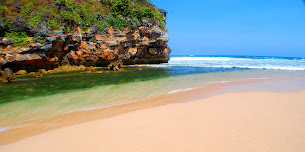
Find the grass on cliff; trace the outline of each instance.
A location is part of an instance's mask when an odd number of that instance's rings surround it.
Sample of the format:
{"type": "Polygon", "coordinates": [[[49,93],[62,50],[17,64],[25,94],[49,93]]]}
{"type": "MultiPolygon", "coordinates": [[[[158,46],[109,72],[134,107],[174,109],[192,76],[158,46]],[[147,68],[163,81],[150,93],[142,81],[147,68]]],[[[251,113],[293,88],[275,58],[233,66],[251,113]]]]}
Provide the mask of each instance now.
{"type": "Polygon", "coordinates": [[[15,39],[13,46],[19,47],[21,46],[25,46],[29,44],[30,42],[29,38],[26,33],[27,32],[13,32],[11,33],[6,33],[5,36],[7,38],[11,38],[15,39]]]}
{"type": "MultiPolygon", "coordinates": [[[[159,9],[155,6],[154,6],[150,0],[38,0],[1,0],[0,13],[0,25],[5,31],[5,37],[9,32],[10,34],[15,27],[16,21],[22,21],[22,23],[28,25],[33,29],[37,30],[42,23],[45,23],[51,31],[61,29],[65,32],[70,32],[77,27],[81,27],[85,31],[94,26],[101,32],[102,32],[112,26],[115,29],[119,29],[121,30],[128,26],[137,26],[141,24],[141,22],[145,20],[152,24],[159,24],[160,28],[164,29],[165,25],[164,18],[159,9]]],[[[23,32],[27,32],[28,35],[33,36],[30,31],[20,31],[23,32]]],[[[24,43],[19,43],[15,45],[26,44],[24,43]]]]}

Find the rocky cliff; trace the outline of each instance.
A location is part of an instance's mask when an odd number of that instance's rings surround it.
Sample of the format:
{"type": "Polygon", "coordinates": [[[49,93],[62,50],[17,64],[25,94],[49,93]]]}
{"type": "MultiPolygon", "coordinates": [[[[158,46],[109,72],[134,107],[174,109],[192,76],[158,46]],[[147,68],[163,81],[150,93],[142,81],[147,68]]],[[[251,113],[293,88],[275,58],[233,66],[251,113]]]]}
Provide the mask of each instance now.
{"type": "MultiPolygon", "coordinates": [[[[15,31],[20,32],[24,31],[29,32],[36,36],[36,42],[20,47],[15,47],[16,39],[2,36],[0,39],[0,69],[10,68],[15,72],[19,70],[25,70],[29,72],[41,69],[52,69],[65,64],[75,65],[96,66],[106,66],[111,62],[119,60],[128,65],[133,64],[152,64],[165,63],[169,61],[169,55],[171,51],[168,46],[168,35],[167,31],[161,28],[158,21],[153,23],[142,20],[140,24],[133,25],[135,21],[129,18],[126,22],[126,27],[122,30],[111,27],[101,32],[96,26],[92,25],[85,31],[79,26],[74,26],[73,31],[67,32],[61,29],[51,31],[49,27],[43,22],[39,24],[36,28],[32,27],[26,23],[22,24],[22,21],[17,20],[10,32],[13,32],[16,27],[15,31]]],[[[165,12],[161,12],[164,17],[164,23],[165,25],[166,14],[165,12]]],[[[34,42],[30,37],[28,40],[34,42]]]]}
{"type": "Polygon", "coordinates": [[[94,27],[89,29],[88,32],[84,32],[79,28],[73,32],[68,34],[64,34],[63,31],[55,31],[41,43],[37,43],[24,47],[13,47],[10,45],[11,39],[1,38],[0,45],[0,63],[1,69],[10,68],[14,71],[17,71],[23,69],[29,71],[36,71],[39,69],[51,69],[64,64],[78,65],[95,66],[107,66],[111,61],[122,60],[124,64],[150,64],[165,63],[169,61],[169,55],[171,51],[168,47],[168,33],[157,26],[149,24],[143,24],[135,29],[129,29],[127,26],[123,31],[119,30],[115,30],[111,27],[107,30],[107,34],[96,34],[97,32],[94,27]]]}

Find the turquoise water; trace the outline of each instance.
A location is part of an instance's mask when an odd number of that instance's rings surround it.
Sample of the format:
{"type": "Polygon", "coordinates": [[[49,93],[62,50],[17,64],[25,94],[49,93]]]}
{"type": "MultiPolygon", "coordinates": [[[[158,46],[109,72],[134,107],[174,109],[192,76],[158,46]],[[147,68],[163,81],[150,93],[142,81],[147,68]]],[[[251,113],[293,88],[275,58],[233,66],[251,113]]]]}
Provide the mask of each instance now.
{"type": "Polygon", "coordinates": [[[170,72],[165,68],[145,68],[141,71],[134,68],[126,68],[124,72],[111,72],[99,74],[93,73],[88,74],[82,71],[71,72],[52,74],[46,74],[43,78],[39,79],[34,79],[32,75],[18,77],[19,81],[12,83],[0,84],[0,103],[13,102],[21,100],[28,99],[33,97],[46,96],[61,93],[66,93],[79,90],[92,88],[97,86],[116,85],[140,81],[144,81],[166,77],[170,75],[170,72]]]}
{"type": "Polygon", "coordinates": [[[47,74],[41,79],[35,79],[30,76],[21,76],[17,78],[20,80],[14,83],[0,84],[0,126],[0,130],[11,127],[22,125],[28,121],[70,112],[75,111],[95,109],[128,102],[131,102],[163,94],[172,93],[190,89],[211,83],[219,83],[237,80],[262,79],[303,79],[305,75],[304,69],[305,65],[305,60],[300,58],[253,57],[242,57],[198,56],[173,56],[168,64],[152,65],[141,65],[125,68],[125,72],[105,72],[101,74],[92,73],[87,74],[82,71],[78,71],[65,73],[47,74]],[[139,66],[143,69],[139,71],[139,66]]]}

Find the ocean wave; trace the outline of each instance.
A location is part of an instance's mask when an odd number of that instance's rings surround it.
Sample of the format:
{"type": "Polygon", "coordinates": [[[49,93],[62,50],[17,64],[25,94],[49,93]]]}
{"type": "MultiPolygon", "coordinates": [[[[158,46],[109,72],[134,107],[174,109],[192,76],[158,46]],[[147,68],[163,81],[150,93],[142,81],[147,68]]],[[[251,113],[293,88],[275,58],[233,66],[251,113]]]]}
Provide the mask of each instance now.
{"type": "Polygon", "coordinates": [[[199,65],[191,65],[193,64],[188,65],[184,64],[186,65],[181,66],[166,64],[162,64],[158,65],[137,65],[137,67],[150,67],[157,68],[174,67],[185,67],[202,68],[225,68],[232,69],[236,68],[245,69],[258,69],[279,70],[296,71],[305,71],[305,68],[303,67],[298,67],[274,66],[251,66],[233,65],[199,65]]]}
{"type": "Polygon", "coordinates": [[[290,58],[286,58],[268,57],[248,57],[250,58],[244,57],[194,57],[196,56],[192,57],[188,56],[190,57],[171,57],[171,61],[231,61],[265,61],[267,60],[272,61],[297,61],[304,62],[305,60],[305,59],[290,58]]]}
{"type": "Polygon", "coordinates": [[[172,57],[171,60],[174,61],[178,60],[179,61],[195,61],[193,60],[208,61],[206,60],[211,61],[226,61],[234,59],[235,58],[225,57],[172,57]]]}
{"type": "MultiPolygon", "coordinates": [[[[223,65],[219,66],[206,66],[204,67],[213,68],[234,68],[249,69],[261,69],[276,70],[280,70],[295,71],[304,71],[305,69],[305,68],[297,67],[292,67],[276,66],[240,66],[236,65],[234,66],[226,65],[223,65]]],[[[200,67],[199,65],[198,67],[200,67]]]]}
{"type": "Polygon", "coordinates": [[[304,71],[305,69],[305,60],[303,59],[295,59],[269,57],[245,58],[225,57],[172,57],[168,64],[150,65],[138,65],[136,66],[161,68],[170,67],[168,68],[175,67],[177,68],[182,67],[205,68],[226,68],[233,69],[231,68],[252,69],[260,69],[279,70],[300,71],[304,71]]]}

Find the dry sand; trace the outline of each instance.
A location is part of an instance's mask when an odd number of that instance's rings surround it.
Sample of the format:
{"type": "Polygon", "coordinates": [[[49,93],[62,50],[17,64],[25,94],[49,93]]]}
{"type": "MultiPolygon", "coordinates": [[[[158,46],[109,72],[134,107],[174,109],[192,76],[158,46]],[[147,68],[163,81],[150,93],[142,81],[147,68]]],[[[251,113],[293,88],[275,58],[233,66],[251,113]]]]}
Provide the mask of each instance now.
{"type": "Polygon", "coordinates": [[[196,151],[219,152],[305,152],[305,90],[302,91],[290,92],[285,93],[257,92],[226,93],[195,101],[175,103],[133,111],[112,117],[78,124],[64,127],[56,129],[23,139],[13,143],[0,146],[0,152],[91,152],[177,152],[196,151]]]}

